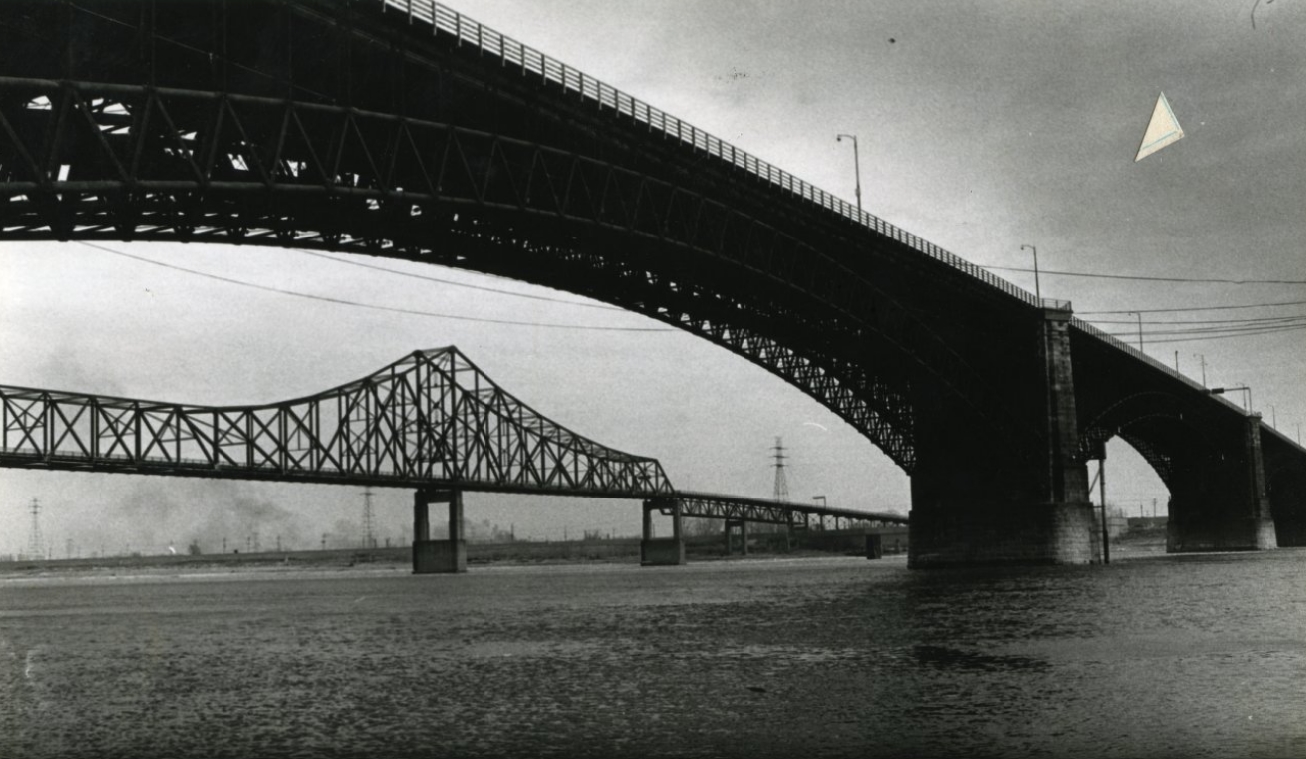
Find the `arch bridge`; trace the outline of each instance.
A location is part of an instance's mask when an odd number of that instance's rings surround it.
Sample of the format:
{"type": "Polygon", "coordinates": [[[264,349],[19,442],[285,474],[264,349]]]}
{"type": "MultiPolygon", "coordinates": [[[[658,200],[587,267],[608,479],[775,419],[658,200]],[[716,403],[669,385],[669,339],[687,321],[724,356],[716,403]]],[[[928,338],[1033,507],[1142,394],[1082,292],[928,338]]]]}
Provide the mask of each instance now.
{"type": "Polygon", "coordinates": [[[1306,452],[1235,407],[1073,317],[1069,303],[1041,300],[938,247],[860,210],[693,126],[431,0],[134,0],[89,4],[60,0],[12,0],[0,37],[0,239],[184,240],[304,248],[408,259],[502,275],[595,298],[677,326],[762,366],[827,406],[882,450],[912,478],[912,565],[1096,561],[1085,462],[1114,434],[1140,449],[1172,491],[1172,550],[1302,545],[1306,452]]]}

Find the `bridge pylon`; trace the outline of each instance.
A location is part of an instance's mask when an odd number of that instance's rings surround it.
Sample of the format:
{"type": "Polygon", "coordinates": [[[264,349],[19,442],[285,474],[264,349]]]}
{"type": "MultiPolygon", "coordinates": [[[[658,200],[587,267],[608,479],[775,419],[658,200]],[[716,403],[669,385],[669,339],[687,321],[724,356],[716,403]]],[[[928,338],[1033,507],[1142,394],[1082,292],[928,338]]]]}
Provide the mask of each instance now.
{"type": "Polygon", "coordinates": [[[464,523],[463,492],[457,489],[417,489],[414,494],[414,536],[412,548],[413,574],[465,573],[467,569],[467,556],[464,523]],[[432,540],[430,534],[429,506],[433,503],[446,503],[448,507],[448,539],[432,540]]]}
{"type": "Polygon", "coordinates": [[[1019,401],[1018,407],[1041,433],[1021,447],[1000,445],[951,398],[923,388],[915,402],[918,461],[911,480],[912,504],[909,567],[991,564],[1069,564],[1100,562],[1100,552],[1093,540],[1093,510],[1089,499],[1086,463],[1077,460],[1078,436],[1069,337],[1071,310],[1065,308],[1041,308],[1028,335],[1038,345],[1035,360],[1006,368],[1011,397],[1019,401]]]}
{"type": "Polygon", "coordinates": [[[673,496],[647,499],[643,502],[643,532],[641,544],[641,566],[686,564],[682,526],[683,514],[683,506],[680,499],[673,496]],[[652,516],[655,511],[669,513],[672,519],[672,536],[667,538],[656,538],[652,516]]]}
{"type": "Polygon", "coordinates": [[[1167,552],[1181,552],[1273,549],[1278,547],[1275,522],[1267,494],[1266,477],[1261,440],[1261,415],[1253,414],[1243,417],[1238,423],[1242,429],[1232,428],[1215,439],[1225,444],[1202,456],[1174,462],[1184,476],[1171,478],[1172,482],[1167,525],[1167,552]]]}

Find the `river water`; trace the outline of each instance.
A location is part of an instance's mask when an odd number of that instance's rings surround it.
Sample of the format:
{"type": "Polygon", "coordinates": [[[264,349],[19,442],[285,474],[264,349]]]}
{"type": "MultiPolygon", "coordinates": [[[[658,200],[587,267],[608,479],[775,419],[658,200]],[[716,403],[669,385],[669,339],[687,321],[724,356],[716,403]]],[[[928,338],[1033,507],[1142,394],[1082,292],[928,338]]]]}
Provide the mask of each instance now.
{"type": "Polygon", "coordinates": [[[0,578],[0,756],[4,757],[847,756],[1306,756],[1306,549],[1273,552],[1139,557],[1100,567],[908,571],[901,557],[875,562],[852,558],[747,560],[652,568],[623,565],[476,568],[464,576],[413,576],[397,570],[0,578]]]}

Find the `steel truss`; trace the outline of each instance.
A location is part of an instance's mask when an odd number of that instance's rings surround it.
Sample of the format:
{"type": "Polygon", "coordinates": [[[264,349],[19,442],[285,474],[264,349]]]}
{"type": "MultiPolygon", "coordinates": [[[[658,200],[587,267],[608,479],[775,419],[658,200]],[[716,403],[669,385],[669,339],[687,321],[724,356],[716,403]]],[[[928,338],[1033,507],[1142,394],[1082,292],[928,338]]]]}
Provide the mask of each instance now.
{"type": "MultiPolygon", "coordinates": [[[[806,243],[740,211],[682,187],[597,159],[466,128],[355,109],[202,91],[0,78],[0,201],[0,236],[10,239],[165,239],[312,247],[418,259],[503,273],[536,282],[545,277],[538,261],[504,271],[462,250],[476,241],[537,252],[550,247],[603,266],[598,257],[631,268],[613,249],[653,250],[637,262],[640,276],[667,279],[664,261],[689,252],[737,274],[707,284],[707,299],[752,300],[750,305],[711,319],[696,309],[703,297],[678,312],[661,303],[629,304],[601,291],[586,294],[639,310],[708,337],[785,377],[849,421],[911,474],[915,458],[908,374],[948,388],[1020,451],[1036,450],[1037,432],[1018,419],[984,377],[918,319],[857,274],[806,243]],[[759,314],[773,314],[785,303],[803,334],[780,336],[758,328],[759,314]],[[586,250],[581,226],[607,233],[608,249],[597,256],[586,250]],[[872,372],[876,364],[913,367],[898,379],[872,372]],[[842,355],[803,347],[839,338],[842,355]]],[[[556,285],[584,292],[583,278],[556,285]]],[[[692,275],[675,284],[694,287],[692,275]]]]}
{"type": "Polygon", "coordinates": [[[840,519],[848,526],[908,525],[907,516],[886,512],[867,512],[797,503],[678,491],[672,496],[645,500],[648,505],[665,515],[673,514],[678,503],[681,517],[698,517],[800,526],[807,526],[808,517],[833,517],[836,530],[840,519]]]}
{"type": "Polygon", "coordinates": [[[365,378],[310,397],[262,406],[209,407],[0,386],[0,466],[8,467],[383,486],[441,487],[484,491],[637,498],[672,492],[660,462],[607,448],[547,419],[503,390],[454,347],[415,352],[365,378]]]}

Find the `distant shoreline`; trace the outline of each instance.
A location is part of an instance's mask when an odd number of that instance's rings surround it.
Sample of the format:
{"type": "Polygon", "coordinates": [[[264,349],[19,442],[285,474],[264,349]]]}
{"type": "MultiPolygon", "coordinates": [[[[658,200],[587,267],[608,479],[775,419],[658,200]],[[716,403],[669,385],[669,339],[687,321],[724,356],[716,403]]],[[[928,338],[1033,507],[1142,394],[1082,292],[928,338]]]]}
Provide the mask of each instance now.
{"type": "MultiPolygon", "coordinates": [[[[208,554],[175,554],[136,556],[89,557],[64,559],[0,561],[0,578],[58,574],[111,575],[121,572],[148,574],[167,572],[193,574],[211,572],[353,569],[400,570],[411,566],[411,548],[407,546],[356,548],[292,551],[233,552],[208,554]]],[[[640,557],[640,538],[614,538],[597,540],[553,541],[518,541],[507,543],[467,543],[468,561],[470,566],[611,563],[637,564],[640,557]]],[[[695,562],[726,559],[721,537],[709,540],[692,538],[687,544],[687,554],[695,562]]],[[[750,558],[776,557],[829,556],[832,551],[797,548],[790,552],[776,552],[755,545],[750,551],[750,558]]]]}

